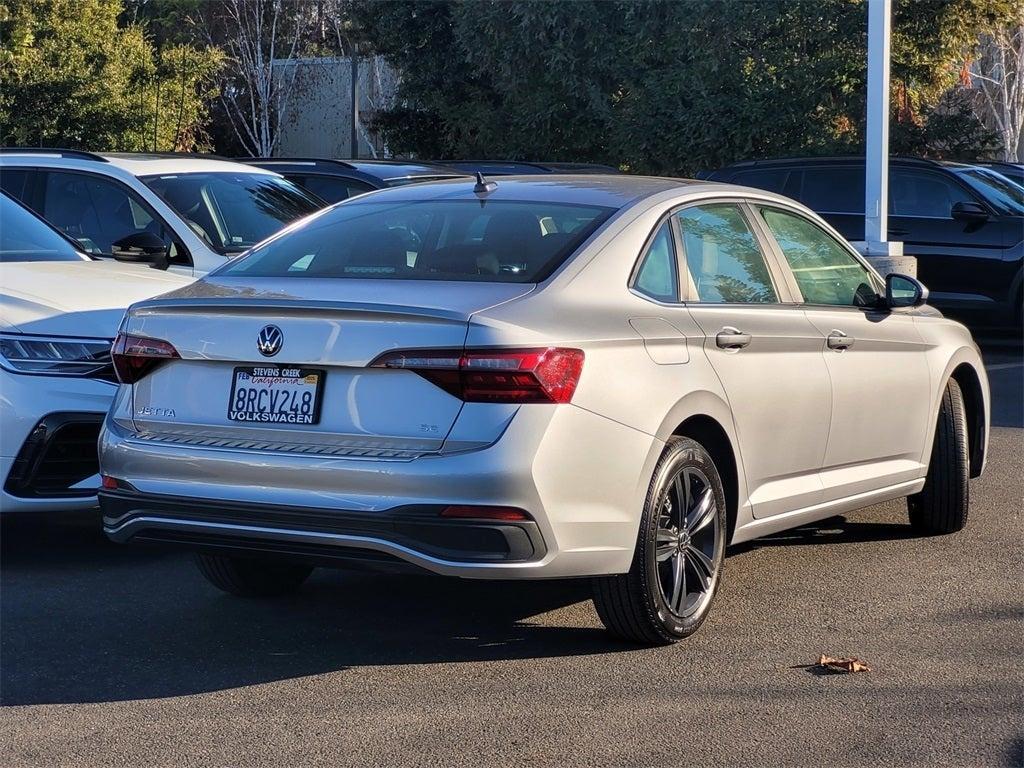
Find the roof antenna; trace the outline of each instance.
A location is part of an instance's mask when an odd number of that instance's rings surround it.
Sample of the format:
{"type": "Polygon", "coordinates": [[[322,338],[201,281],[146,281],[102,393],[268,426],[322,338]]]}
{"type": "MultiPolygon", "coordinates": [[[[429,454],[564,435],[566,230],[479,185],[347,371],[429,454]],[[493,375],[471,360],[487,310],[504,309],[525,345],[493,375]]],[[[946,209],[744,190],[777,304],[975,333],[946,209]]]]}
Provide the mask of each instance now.
{"type": "Polygon", "coordinates": [[[497,189],[497,182],[491,181],[487,181],[481,171],[476,171],[476,183],[473,189],[474,193],[478,195],[486,195],[497,189]]]}

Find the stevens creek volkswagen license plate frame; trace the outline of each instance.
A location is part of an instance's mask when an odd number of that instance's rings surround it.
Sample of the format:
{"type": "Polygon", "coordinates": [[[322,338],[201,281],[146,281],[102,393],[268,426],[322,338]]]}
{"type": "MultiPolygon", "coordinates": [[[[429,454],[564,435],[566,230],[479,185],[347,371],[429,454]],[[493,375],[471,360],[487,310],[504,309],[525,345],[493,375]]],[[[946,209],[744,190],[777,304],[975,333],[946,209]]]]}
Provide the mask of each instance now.
{"type": "Polygon", "coordinates": [[[300,426],[311,426],[319,423],[326,374],[324,370],[286,366],[263,365],[259,366],[238,366],[233,369],[231,389],[226,417],[233,422],[253,424],[282,424],[300,426]],[[241,384],[245,393],[239,408],[236,399],[241,384]],[[305,393],[310,393],[309,399],[304,398],[305,393]]]}

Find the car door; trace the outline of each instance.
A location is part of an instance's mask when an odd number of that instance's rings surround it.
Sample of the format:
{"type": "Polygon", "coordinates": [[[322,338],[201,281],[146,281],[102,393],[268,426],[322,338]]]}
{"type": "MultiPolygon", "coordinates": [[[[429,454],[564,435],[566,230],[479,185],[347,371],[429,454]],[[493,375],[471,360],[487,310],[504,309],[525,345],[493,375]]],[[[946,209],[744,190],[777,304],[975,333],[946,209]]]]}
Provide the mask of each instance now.
{"type": "Polygon", "coordinates": [[[83,172],[49,169],[39,172],[42,178],[39,187],[37,212],[55,226],[80,243],[85,251],[93,255],[111,257],[113,243],[127,236],[144,232],[151,232],[160,238],[168,248],[169,264],[173,270],[191,274],[191,260],[187,251],[151,207],[136,194],[116,180],[83,172]]]}
{"type": "Polygon", "coordinates": [[[883,310],[876,301],[884,285],[854,251],[802,213],[784,207],[755,203],[756,221],[766,229],[801,298],[806,316],[826,340],[822,354],[828,369],[832,394],[831,424],[821,475],[825,502],[917,479],[926,472],[926,459],[921,450],[930,417],[932,385],[926,355],[928,348],[916,329],[912,312],[883,310]]]}
{"type": "Polygon", "coordinates": [[[904,243],[904,253],[917,258],[917,277],[929,288],[932,301],[938,306],[952,308],[984,308],[989,301],[1004,301],[1008,289],[1005,270],[1000,269],[1005,246],[1006,233],[995,215],[986,221],[964,221],[952,218],[952,206],[959,202],[979,203],[988,209],[987,205],[951,174],[929,169],[893,168],[890,173],[890,205],[889,236],[904,243]]]}
{"type": "Polygon", "coordinates": [[[823,354],[823,338],[799,306],[794,304],[787,285],[779,280],[778,266],[751,226],[744,205],[737,201],[703,202],[682,208],[673,215],[685,267],[683,291],[689,313],[705,335],[704,349],[728,397],[739,442],[738,448],[754,516],[762,518],[812,506],[821,500],[820,468],[826,450],[831,409],[831,390],[823,354]]]}

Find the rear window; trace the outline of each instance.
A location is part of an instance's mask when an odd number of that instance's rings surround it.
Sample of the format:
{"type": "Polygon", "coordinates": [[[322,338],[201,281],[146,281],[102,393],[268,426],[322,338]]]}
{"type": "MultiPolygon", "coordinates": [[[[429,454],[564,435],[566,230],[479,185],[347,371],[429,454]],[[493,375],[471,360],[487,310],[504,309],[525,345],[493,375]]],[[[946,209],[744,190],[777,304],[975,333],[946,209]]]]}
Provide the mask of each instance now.
{"type": "Polygon", "coordinates": [[[313,277],[481,281],[528,283],[545,279],[615,211],[611,208],[546,202],[457,200],[379,201],[371,198],[344,203],[218,269],[218,274],[263,277],[313,277]]]}

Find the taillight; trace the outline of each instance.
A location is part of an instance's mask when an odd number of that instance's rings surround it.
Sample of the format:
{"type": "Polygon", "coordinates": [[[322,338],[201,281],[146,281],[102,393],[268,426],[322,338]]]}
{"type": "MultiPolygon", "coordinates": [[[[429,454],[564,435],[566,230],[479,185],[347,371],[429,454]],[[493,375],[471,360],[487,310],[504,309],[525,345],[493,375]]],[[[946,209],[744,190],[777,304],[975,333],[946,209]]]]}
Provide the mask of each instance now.
{"type": "Polygon", "coordinates": [[[567,403],[571,401],[582,371],[584,352],[578,349],[548,347],[544,348],[477,350],[407,350],[386,353],[372,362],[370,367],[378,367],[410,370],[425,378],[461,400],[469,402],[516,403],[567,403]]]}
{"type": "Polygon", "coordinates": [[[161,364],[172,359],[180,359],[179,354],[171,344],[163,340],[141,337],[123,333],[119,333],[113,344],[111,355],[114,368],[118,378],[123,383],[135,383],[161,364]]]}

